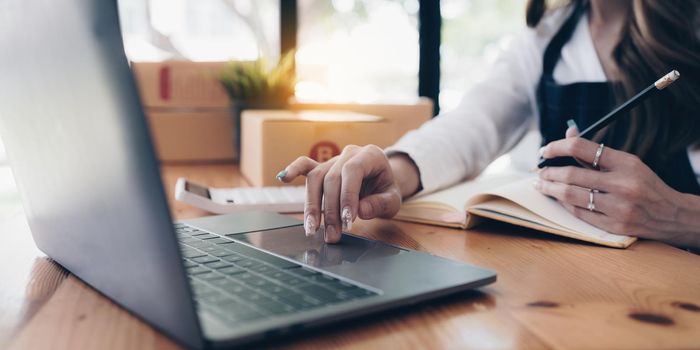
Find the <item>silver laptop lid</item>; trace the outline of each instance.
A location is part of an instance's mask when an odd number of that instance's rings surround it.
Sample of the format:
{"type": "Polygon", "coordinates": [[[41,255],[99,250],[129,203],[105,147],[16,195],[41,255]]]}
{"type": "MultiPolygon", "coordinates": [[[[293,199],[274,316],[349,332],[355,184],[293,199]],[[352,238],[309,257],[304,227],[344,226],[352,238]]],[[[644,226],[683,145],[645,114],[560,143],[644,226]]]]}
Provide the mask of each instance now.
{"type": "Polygon", "coordinates": [[[156,161],[134,82],[124,53],[115,1],[95,0],[61,0],[43,1],[5,0],[0,2],[0,127],[34,238],[39,248],[86,282],[189,347],[202,347],[203,340],[179,253],[156,161]]]}

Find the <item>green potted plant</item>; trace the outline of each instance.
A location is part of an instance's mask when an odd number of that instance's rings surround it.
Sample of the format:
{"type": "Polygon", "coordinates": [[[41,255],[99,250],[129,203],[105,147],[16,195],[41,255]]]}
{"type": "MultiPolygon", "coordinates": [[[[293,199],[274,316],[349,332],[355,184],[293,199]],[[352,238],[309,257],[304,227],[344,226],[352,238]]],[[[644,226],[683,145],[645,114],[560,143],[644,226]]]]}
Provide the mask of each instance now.
{"type": "Polygon", "coordinates": [[[282,57],[276,65],[269,67],[264,59],[258,59],[254,61],[231,61],[219,73],[217,77],[227,92],[232,103],[232,115],[236,129],[236,148],[240,155],[241,112],[245,109],[280,109],[288,107],[289,100],[294,94],[295,81],[294,62],[294,52],[290,51],[282,57]]]}

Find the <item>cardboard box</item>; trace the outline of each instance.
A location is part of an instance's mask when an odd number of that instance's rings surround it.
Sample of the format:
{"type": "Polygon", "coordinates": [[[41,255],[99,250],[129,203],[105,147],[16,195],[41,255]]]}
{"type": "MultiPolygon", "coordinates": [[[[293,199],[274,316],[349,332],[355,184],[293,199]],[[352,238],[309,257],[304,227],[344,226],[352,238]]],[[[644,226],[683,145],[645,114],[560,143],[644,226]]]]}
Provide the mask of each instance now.
{"type": "Polygon", "coordinates": [[[238,154],[235,148],[235,134],[229,99],[224,89],[214,76],[225,66],[226,62],[165,61],[167,62],[132,62],[131,67],[137,83],[142,103],[150,126],[153,142],[156,149],[158,159],[163,162],[221,161],[233,161],[237,159],[238,154]]]}
{"type": "Polygon", "coordinates": [[[226,62],[201,62],[179,61],[167,61],[163,62],[132,62],[131,67],[136,79],[143,105],[149,108],[179,107],[190,108],[227,108],[231,105],[225,90],[216,78],[216,74],[225,66],[226,62]]]}
{"type": "Polygon", "coordinates": [[[394,127],[394,132],[398,135],[397,139],[409,131],[417,128],[433,117],[433,101],[428,98],[423,97],[402,103],[365,103],[361,104],[357,103],[309,103],[295,102],[289,107],[293,110],[337,110],[357,112],[380,116],[386,119],[394,127]]]}
{"type": "MultiPolygon", "coordinates": [[[[237,159],[237,154],[233,148],[234,128],[229,112],[230,102],[225,91],[215,77],[216,73],[225,66],[226,62],[165,61],[167,62],[132,62],[132,69],[135,75],[142,101],[149,119],[154,140],[160,161],[216,161],[237,159]],[[183,139],[183,135],[189,135],[191,139],[183,139]]],[[[404,103],[374,103],[368,104],[346,103],[303,103],[295,102],[290,105],[290,110],[339,110],[370,114],[382,117],[392,126],[383,140],[392,140],[383,144],[390,145],[406,132],[416,128],[432,117],[433,104],[429,99],[421,98],[404,103]]]]}
{"type": "Polygon", "coordinates": [[[217,161],[234,161],[238,155],[235,146],[234,126],[230,110],[226,108],[202,110],[147,109],[146,114],[150,127],[152,138],[158,159],[163,162],[217,161]]]}
{"type": "MultiPolygon", "coordinates": [[[[242,113],[242,137],[240,167],[241,172],[253,186],[277,186],[281,184],[275,179],[276,174],[299,156],[305,155],[318,161],[325,161],[340,153],[345,146],[351,144],[364,145],[372,143],[384,148],[395,141],[396,133],[391,124],[383,117],[350,112],[328,111],[300,111],[296,112],[281,110],[249,110],[242,113]]],[[[304,178],[299,178],[291,185],[304,185],[304,178]]]]}

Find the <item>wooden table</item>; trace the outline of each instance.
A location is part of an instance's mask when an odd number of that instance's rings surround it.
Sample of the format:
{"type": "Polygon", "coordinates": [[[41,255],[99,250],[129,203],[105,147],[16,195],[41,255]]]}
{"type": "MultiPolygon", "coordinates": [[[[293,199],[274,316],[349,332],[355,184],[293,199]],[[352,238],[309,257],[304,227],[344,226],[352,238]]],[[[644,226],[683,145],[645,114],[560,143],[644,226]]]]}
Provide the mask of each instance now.
{"type": "MultiPolygon", "coordinates": [[[[657,242],[642,241],[625,250],[598,247],[502,224],[487,224],[474,231],[465,231],[386,220],[372,220],[354,224],[353,233],[445,257],[494,269],[499,275],[496,283],[478,290],[431,302],[325,328],[314,332],[263,344],[268,347],[315,348],[564,348],[700,348],[700,256],[657,242]]],[[[20,211],[14,218],[3,220],[0,247],[0,348],[106,349],[113,348],[153,349],[178,348],[176,344],[90,288],[35,249],[20,211]]],[[[174,216],[179,219],[197,217],[207,213],[173,201],[174,180],[181,175],[214,186],[245,185],[234,165],[169,165],[163,167],[163,176],[174,216]]]]}

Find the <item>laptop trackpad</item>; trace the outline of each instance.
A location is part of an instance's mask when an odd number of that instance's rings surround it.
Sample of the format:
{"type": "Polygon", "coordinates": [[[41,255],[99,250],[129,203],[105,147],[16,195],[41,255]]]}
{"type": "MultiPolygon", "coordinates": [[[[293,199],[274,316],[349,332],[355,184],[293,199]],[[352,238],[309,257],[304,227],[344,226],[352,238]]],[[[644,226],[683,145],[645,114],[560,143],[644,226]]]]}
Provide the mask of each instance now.
{"type": "Polygon", "coordinates": [[[391,246],[381,242],[350,235],[343,234],[339,244],[326,244],[323,239],[323,229],[310,237],[305,236],[303,227],[299,226],[290,227],[271,230],[246,233],[228,237],[250,244],[259,248],[297,261],[303,264],[321,268],[351,263],[356,263],[400,254],[406,250],[391,246]]]}

